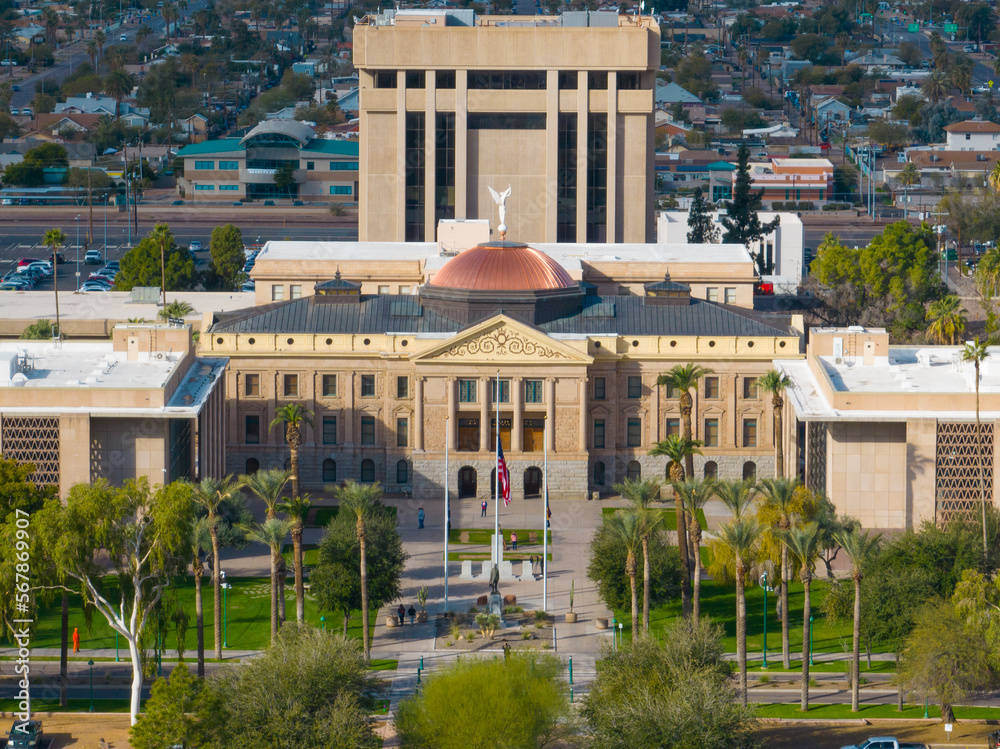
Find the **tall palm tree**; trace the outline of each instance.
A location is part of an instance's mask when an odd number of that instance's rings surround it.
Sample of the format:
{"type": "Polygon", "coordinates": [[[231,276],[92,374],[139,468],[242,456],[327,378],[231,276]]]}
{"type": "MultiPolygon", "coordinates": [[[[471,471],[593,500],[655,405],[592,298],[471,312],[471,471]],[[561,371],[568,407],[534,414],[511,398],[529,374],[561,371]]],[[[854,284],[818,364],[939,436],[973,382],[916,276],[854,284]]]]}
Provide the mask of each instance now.
{"type": "Polygon", "coordinates": [[[111,70],[105,78],[104,83],[104,92],[115,100],[116,104],[115,118],[120,119],[120,107],[121,103],[131,92],[134,86],[135,79],[133,75],[121,69],[111,70]]]}
{"type": "Polygon", "coordinates": [[[301,428],[305,424],[312,426],[312,412],[297,403],[290,403],[278,409],[269,427],[271,429],[278,425],[284,425],[286,430],[285,436],[290,449],[290,468],[291,496],[296,499],[299,495],[299,475],[298,466],[299,452],[302,442],[301,428]]]}
{"type": "Polygon", "coordinates": [[[92,68],[96,71],[97,63],[97,57],[99,52],[99,48],[94,40],[92,39],[87,41],[85,46],[87,55],[90,60],[92,68]]]}
{"type": "MultiPolygon", "coordinates": [[[[282,469],[267,469],[240,477],[240,485],[265,504],[265,519],[275,519],[284,490],[290,479],[290,472],[282,469]]],[[[284,578],[279,574],[277,578],[278,588],[278,594],[276,598],[279,609],[281,622],[284,622],[284,608],[283,604],[284,592],[284,578]]],[[[284,567],[284,559],[272,550],[271,564],[280,572],[284,567]]]]}
{"type": "Polygon", "coordinates": [[[924,95],[933,103],[937,103],[948,95],[948,79],[944,72],[940,70],[933,70],[925,80],[921,88],[924,95]]]}
{"type": "Polygon", "coordinates": [[[821,543],[819,528],[816,523],[810,523],[803,526],[793,528],[785,533],[786,545],[801,565],[801,579],[804,589],[801,695],[801,711],[807,711],[809,700],[809,670],[811,615],[810,590],[814,564],[819,552],[821,543]]]}
{"type": "Polygon", "coordinates": [[[643,558],[643,589],[642,630],[644,634],[648,632],[651,578],[649,552],[649,540],[651,535],[658,530],[662,522],[662,514],[650,505],[660,500],[660,483],[655,480],[642,480],[634,481],[627,478],[623,483],[615,484],[613,489],[632,504],[632,510],[636,513],[640,526],[640,536],[643,558]]]}
{"type": "Polygon", "coordinates": [[[271,552],[271,645],[275,644],[277,640],[279,627],[278,584],[279,567],[276,561],[281,552],[282,547],[291,527],[291,520],[267,519],[264,523],[242,528],[250,540],[267,545],[271,552]]]}
{"type": "Polygon", "coordinates": [[[784,466],[783,439],[783,414],[784,402],[783,395],[786,389],[792,385],[790,378],[785,374],[773,368],[757,379],[757,388],[762,391],[771,394],[772,402],[775,454],[775,477],[780,478],[785,475],[784,466]]]}
{"type": "Polygon", "coordinates": [[[698,623],[700,616],[700,598],[701,576],[700,549],[703,530],[698,519],[698,513],[715,493],[714,481],[701,478],[689,478],[683,482],[673,484],[675,495],[679,497],[687,513],[691,519],[690,533],[694,552],[694,567],[692,613],[693,622],[698,623]]]}
{"type": "Polygon", "coordinates": [[[643,530],[639,515],[635,510],[628,508],[613,515],[606,521],[613,534],[623,542],[627,551],[625,569],[630,582],[631,596],[631,623],[633,642],[637,639],[639,632],[639,610],[638,605],[636,552],[640,550],[642,545],[641,534],[643,530]]]}
{"type": "Polygon", "coordinates": [[[360,578],[364,659],[367,663],[370,659],[368,593],[367,558],[367,521],[378,505],[383,492],[380,483],[361,484],[349,479],[344,485],[335,489],[335,495],[340,503],[340,511],[352,513],[356,518],[356,532],[360,547],[360,578]]]}
{"type": "Polygon", "coordinates": [[[215,658],[222,660],[222,625],[221,568],[219,538],[220,509],[239,492],[239,483],[229,474],[223,479],[207,478],[192,486],[192,500],[200,507],[206,510],[211,540],[213,563],[212,577],[214,597],[215,658]]]}
{"type": "Polygon", "coordinates": [[[790,574],[786,536],[792,525],[792,519],[797,507],[795,492],[799,482],[789,479],[764,479],[758,485],[758,489],[763,499],[760,509],[760,519],[768,526],[770,535],[780,544],[780,591],[779,595],[781,610],[782,636],[782,654],[783,668],[790,668],[788,609],[788,586],[790,574]]]}
{"type": "Polygon", "coordinates": [[[212,549],[212,537],[208,518],[200,518],[191,525],[190,542],[190,548],[192,559],[192,569],[194,577],[196,614],[197,646],[198,661],[197,666],[197,674],[199,678],[204,678],[205,666],[204,616],[202,590],[202,578],[204,573],[205,561],[202,555],[212,549]]]}
{"type": "Polygon", "coordinates": [[[744,513],[750,506],[757,495],[756,485],[751,481],[747,480],[716,480],[713,485],[714,495],[727,506],[736,520],[743,517],[744,513]]]}
{"type": "Polygon", "coordinates": [[[291,525],[291,532],[293,544],[293,561],[295,582],[296,604],[296,618],[299,623],[304,623],[303,553],[302,542],[305,517],[312,503],[308,495],[303,495],[282,503],[279,508],[288,515],[291,525]]]}
{"type": "Polygon", "coordinates": [[[986,342],[981,342],[978,336],[973,341],[966,343],[962,351],[962,361],[974,363],[976,411],[976,431],[978,472],[982,503],[982,521],[984,548],[984,560],[988,554],[988,546],[986,520],[986,496],[982,436],[980,414],[980,377],[981,363],[989,356],[986,342]]]}
{"type": "Polygon", "coordinates": [[[747,706],[746,615],[745,586],[746,578],[756,559],[760,531],[755,519],[745,517],[733,521],[720,527],[717,540],[732,552],[735,561],[733,570],[736,584],[737,628],[737,660],[739,671],[739,693],[742,706],[747,706]]]}
{"type": "Polygon", "coordinates": [[[962,307],[960,297],[950,294],[931,303],[928,310],[929,316],[933,319],[927,331],[929,336],[939,344],[955,345],[955,339],[964,333],[966,326],[966,310],[962,307]]]}
{"type": "Polygon", "coordinates": [[[908,199],[908,192],[910,187],[921,184],[921,172],[912,161],[909,161],[900,172],[897,178],[898,182],[904,187],[904,217],[906,216],[909,202],[908,199]]]}
{"type": "MultiPolygon", "coordinates": [[[[94,32],[92,39],[97,48],[98,55],[101,56],[103,55],[104,46],[106,42],[106,34],[100,29],[94,32]]],[[[96,69],[96,62],[95,64],[95,71],[96,69]]]]}
{"type": "MultiPolygon", "coordinates": [[[[659,376],[656,382],[657,386],[663,386],[668,388],[668,394],[672,391],[677,391],[682,422],[682,434],[689,440],[693,439],[692,419],[693,401],[690,390],[697,389],[699,381],[704,377],[713,373],[713,370],[692,363],[682,365],[676,365],[666,373],[659,376]]],[[[694,472],[693,456],[687,456],[684,466],[688,476],[692,476],[694,472]]]]}
{"type": "Polygon", "coordinates": [[[136,41],[137,45],[141,45],[141,43],[153,33],[152,29],[148,24],[144,24],[139,27],[136,33],[136,41]]]}
{"type": "Polygon", "coordinates": [[[53,272],[53,284],[55,303],[55,309],[56,327],[54,334],[58,339],[62,339],[62,334],[60,322],[58,287],[58,273],[57,252],[66,244],[66,235],[61,229],[55,228],[46,231],[42,238],[42,244],[46,246],[50,249],[53,272]]]}
{"type": "Polygon", "coordinates": [[[167,306],[166,295],[166,287],[165,256],[167,247],[171,245],[173,241],[172,232],[167,224],[156,224],[149,237],[159,248],[161,257],[161,294],[164,310],[167,306]]]}
{"type": "Polygon", "coordinates": [[[834,534],[834,539],[851,561],[851,572],[854,585],[854,608],[852,662],[852,712],[859,712],[859,676],[860,652],[861,583],[865,569],[878,552],[881,540],[881,534],[869,535],[869,532],[854,528],[849,531],[839,531],[834,534]]]}
{"type": "MultiPolygon", "coordinates": [[[[685,477],[684,463],[693,460],[693,454],[701,454],[697,448],[701,446],[703,442],[680,435],[670,435],[667,439],[656,443],[648,454],[652,456],[666,456],[669,460],[669,475],[672,483],[682,482],[685,477]]],[[[688,552],[688,540],[686,514],[680,498],[675,491],[675,503],[678,543],[681,563],[687,573],[682,582],[682,609],[685,616],[690,615],[691,595],[690,579],[692,572],[692,567],[688,552]]],[[[688,475],[693,474],[693,470],[688,475]]]]}

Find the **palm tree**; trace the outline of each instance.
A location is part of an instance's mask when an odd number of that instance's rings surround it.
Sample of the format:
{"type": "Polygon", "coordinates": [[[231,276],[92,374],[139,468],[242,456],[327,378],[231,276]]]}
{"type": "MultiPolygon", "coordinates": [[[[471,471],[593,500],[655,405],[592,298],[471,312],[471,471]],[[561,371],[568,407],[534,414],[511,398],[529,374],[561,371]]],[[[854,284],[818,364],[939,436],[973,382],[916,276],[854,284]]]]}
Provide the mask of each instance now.
{"type": "Polygon", "coordinates": [[[653,532],[658,531],[662,521],[662,514],[651,507],[652,502],[658,502],[660,498],[660,485],[658,481],[652,480],[634,481],[626,478],[625,482],[614,485],[613,490],[632,503],[632,509],[636,514],[640,523],[640,536],[643,558],[643,595],[642,630],[644,634],[648,632],[651,576],[649,554],[649,539],[653,532]]]}
{"type": "Polygon", "coordinates": [[[335,489],[335,495],[340,503],[340,511],[352,513],[356,518],[356,532],[360,547],[360,578],[364,659],[367,663],[370,659],[367,561],[366,522],[378,505],[383,492],[380,483],[361,484],[349,479],[344,485],[335,489]]]}
{"type": "Polygon", "coordinates": [[[250,540],[267,545],[271,552],[271,645],[275,644],[277,640],[279,627],[278,584],[279,569],[277,559],[291,526],[291,520],[267,519],[264,523],[242,528],[250,540]]]}
{"type": "Polygon", "coordinates": [[[726,505],[736,519],[740,519],[746,510],[750,506],[757,495],[756,487],[754,483],[748,480],[738,480],[720,481],[714,481],[713,489],[716,497],[726,505]]]}
{"type": "Polygon", "coordinates": [[[973,78],[973,74],[975,63],[968,55],[960,53],[955,57],[951,74],[951,80],[954,86],[958,87],[962,94],[967,94],[971,89],[973,78]]]}
{"type": "MultiPolygon", "coordinates": [[[[240,477],[240,486],[247,489],[250,493],[262,501],[265,506],[265,518],[269,520],[276,518],[283,492],[285,487],[289,482],[290,472],[282,469],[268,469],[240,477]]],[[[280,619],[284,622],[284,608],[281,601],[284,596],[284,579],[279,575],[277,581],[280,592],[276,599],[281,614],[280,619]]],[[[272,551],[271,565],[280,571],[284,566],[283,559],[272,551]]]]}
{"type": "Polygon", "coordinates": [[[104,92],[115,100],[116,104],[116,110],[115,115],[116,119],[120,118],[120,107],[121,103],[131,92],[134,86],[134,76],[123,70],[112,70],[106,77],[104,81],[104,92]]]}
{"type": "Polygon", "coordinates": [[[92,39],[86,42],[86,53],[91,62],[91,66],[96,72],[97,62],[97,57],[99,52],[99,48],[94,39],[92,39]]]}
{"type": "Polygon", "coordinates": [[[986,496],[980,412],[980,374],[981,364],[989,355],[986,342],[981,342],[978,336],[973,341],[966,343],[962,351],[962,361],[974,363],[976,407],[976,433],[979,481],[982,501],[982,519],[984,550],[984,560],[988,554],[988,547],[986,517],[986,496]]]}
{"type": "Polygon", "coordinates": [[[745,589],[746,578],[756,558],[760,531],[756,521],[751,518],[741,518],[721,526],[718,535],[718,541],[732,552],[734,559],[734,574],[736,583],[737,629],[737,659],[739,670],[739,691],[741,704],[746,708],[747,702],[746,612],[745,589]]]}
{"type": "MultiPolygon", "coordinates": [[[[103,55],[104,46],[106,42],[106,34],[101,30],[99,29],[93,33],[93,41],[97,48],[99,55],[103,55]]],[[[96,69],[96,62],[95,64],[95,71],[96,69]]]]}
{"type": "Polygon", "coordinates": [[[637,637],[639,616],[637,586],[637,574],[636,553],[641,547],[642,523],[638,513],[630,508],[616,513],[606,522],[614,535],[622,541],[627,551],[625,570],[630,582],[631,596],[631,623],[633,642],[637,637]]]}
{"type": "Polygon", "coordinates": [[[772,395],[772,402],[775,452],[775,477],[780,478],[785,475],[784,468],[783,439],[783,410],[784,404],[783,395],[786,389],[792,385],[790,378],[785,374],[775,369],[771,369],[763,374],[757,381],[757,389],[772,395]]]}
{"type": "Polygon", "coordinates": [[[229,475],[222,479],[206,478],[192,487],[192,499],[197,505],[206,510],[211,540],[213,563],[214,617],[215,639],[215,658],[222,660],[222,623],[221,572],[218,525],[220,520],[219,512],[223,505],[234,497],[239,490],[239,484],[229,475]]]}
{"type": "Polygon", "coordinates": [[[303,424],[312,425],[312,412],[301,405],[296,403],[291,403],[277,409],[275,417],[268,428],[273,429],[276,425],[283,424],[286,430],[285,436],[290,448],[290,469],[291,493],[293,498],[297,498],[299,494],[298,485],[299,481],[298,462],[299,451],[302,442],[301,431],[303,424]]]}
{"type": "Polygon", "coordinates": [[[42,244],[50,248],[51,256],[51,261],[53,269],[53,285],[55,301],[55,311],[56,327],[53,334],[59,339],[62,339],[59,308],[58,285],[58,272],[57,251],[66,244],[66,234],[60,229],[56,228],[46,231],[42,238],[42,244]]]}
{"type": "MultiPolygon", "coordinates": [[[[995,191],[1000,192],[1000,162],[998,162],[991,171],[987,179],[988,183],[993,189],[995,191]]],[[[997,57],[996,65],[1000,65],[1000,57],[997,57]]]]}
{"type": "Polygon", "coordinates": [[[204,679],[205,671],[204,616],[202,590],[202,580],[205,564],[202,554],[212,549],[212,537],[208,518],[200,518],[191,525],[190,543],[195,589],[196,620],[198,660],[197,667],[197,676],[204,679]]]}
{"type": "Polygon", "coordinates": [[[786,536],[792,525],[792,516],[797,508],[795,492],[799,482],[789,479],[766,479],[759,482],[758,489],[763,499],[759,514],[761,520],[769,528],[770,536],[780,544],[780,597],[782,632],[782,654],[783,668],[790,668],[788,609],[788,586],[790,574],[786,536]]]}
{"type": "Polygon", "coordinates": [[[906,165],[900,172],[898,176],[898,181],[904,188],[904,218],[906,217],[908,205],[908,192],[909,188],[915,185],[919,185],[921,181],[921,173],[913,162],[909,161],[906,165]]]}
{"type": "Polygon", "coordinates": [[[165,312],[167,307],[166,296],[165,256],[167,247],[172,243],[173,239],[169,226],[165,224],[156,224],[149,238],[160,248],[161,262],[161,292],[163,307],[165,312]]]}
{"type": "MultiPolygon", "coordinates": [[[[697,388],[699,381],[704,377],[713,373],[713,370],[694,364],[690,363],[685,365],[676,365],[666,373],[658,377],[656,385],[668,387],[668,392],[677,390],[679,399],[679,406],[681,414],[683,435],[690,440],[693,439],[692,422],[693,399],[690,391],[697,388]]],[[[692,476],[694,472],[693,457],[688,455],[684,466],[688,476],[692,476]]]]}
{"type": "Polygon", "coordinates": [[[861,585],[864,571],[868,564],[877,553],[881,542],[881,533],[871,536],[867,531],[863,532],[855,527],[849,531],[834,533],[834,539],[851,561],[851,571],[854,584],[854,609],[852,663],[852,712],[859,712],[859,675],[860,653],[861,585]]]}
{"type": "Polygon", "coordinates": [[[673,488],[691,519],[690,533],[694,551],[694,568],[692,617],[695,624],[700,620],[700,598],[701,576],[700,549],[703,530],[698,519],[698,513],[715,493],[714,481],[698,478],[689,478],[683,482],[673,484],[673,488]]]}
{"type": "Polygon", "coordinates": [[[282,503],[279,508],[288,515],[291,523],[291,532],[293,543],[293,561],[295,581],[296,605],[296,618],[299,623],[304,623],[303,553],[302,544],[305,517],[312,503],[308,495],[304,495],[282,503]]]}
{"type": "Polygon", "coordinates": [[[0,85],[0,105],[9,112],[11,103],[14,95],[13,87],[10,82],[5,82],[0,85]]]}
{"type": "Polygon", "coordinates": [[[818,524],[810,523],[803,526],[793,528],[785,533],[786,544],[801,566],[801,578],[804,588],[801,695],[801,711],[807,711],[809,698],[809,671],[811,612],[810,590],[814,564],[820,548],[821,539],[818,524]]]}
{"type": "Polygon", "coordinates": [[[931,303],[928,312],[932,320],[927,332],[929,336],[938,343],[954,345],[955,339],[964,333],[966,326],[966,310],[962,307],[960,297],[950,294],[931,303]]]}
{"type": "Polygon", "coordinates": [[[136,41],[137,45],[141,45],[141,43],[153,33],[151,27],[146,24],[142,24],[136,33],[136,41]]]}
{"type": "MultiPolygon", "coordinates": [[[[701,441],[678,435],[670,435],[667,439],[656,443],[648,454],[652,456],[666,456],[669,460],[669,475],[672,483],[682,482],[685,477],[684,463],[693,459],[693,454],[701,454],[697,448],[703,445],[701,441]]],[[[688,552],[688,541],[686,515],[680,497],[675,493],[675,502],[678,543],[681,563],[687,573],[682,582],[682,609],[685,616],[689,615],[691,598],[690,580],[692,568],[688,552]]]]}
{"type": "Polygon", "coordinates": [[[933,103],[937,103],[948,94],[948,80],[946,75],[940,70],[934,70],[930,74],[924,81],[922,88],[923,94],[933,103]]]}
{"type": "Polygon", "coordinates": [[[194,307],[186,301],[176,300],[173,302],[165,303],[163,308],[158,312],[158,317],[163,320],[176,319],[181,319],[194,312],[194,307]]]}

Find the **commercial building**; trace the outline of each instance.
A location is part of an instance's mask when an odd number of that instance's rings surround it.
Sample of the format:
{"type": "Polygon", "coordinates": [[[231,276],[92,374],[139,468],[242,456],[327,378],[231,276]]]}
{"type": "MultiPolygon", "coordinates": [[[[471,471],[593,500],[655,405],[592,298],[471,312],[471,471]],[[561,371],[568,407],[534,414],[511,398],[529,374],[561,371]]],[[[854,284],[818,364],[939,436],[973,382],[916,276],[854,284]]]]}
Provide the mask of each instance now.
{"type": "Polygon", "coordinates": [[[241,138],[224,138],[188,145],[178,151],[178,156],[184,160],[184,176],[178,179],[178,191],[188,199],[195,201],[219,201],[251,199],[301,199],[342,203],[356,202],[358,193],[358,142],[317,138],[312,127],[296,120],[269,120],[260,123],[241,138]],[[276,174],[291,167],[291,184],[279,186],[276,182],[276,174]]]}
{"type": "Polygon", "coordinates": [[[479,16],[472,10],[389,10],[366,17],[354,27],[353,50],[360,81],[360,163],[359,238],[363,241],[433,241],[440,219],[491,219],[495,207],[488,188],[513,188],[511,234],[532,242],[651,242],[654,234],[654,86],[660,59],[660,29],[649,16],[635,17],[606,12],[568,12],[555,17],[479,16]]]}
{"type": "Polygon", "coordinates": [[[0,452],[6,458],[36,465],[33,482],[56,486],[63,497],[73,485],[104,479],[117,485],[130,478],[147,477],[151,483],[223,475],[225,463],[224,374],[227,363],[226,357],[196,357],[188,326],[129,324],[115,327],[111,340],[93,342],[7,341],[0,343],[0,452]]]}
{"type": "MultiPolygon", "coordinates": [[[[793,158],[772,158],[769,163],[751,163],[749,167],[754,189],[763,189],[762,203],[775,209],[781,209],[774,203],[807,202],[820,205],[833,201],[833,164],[827,159],[793,158]]],[[[737,172],[732,173],[732,182],[735,187],[737,172]]]]}

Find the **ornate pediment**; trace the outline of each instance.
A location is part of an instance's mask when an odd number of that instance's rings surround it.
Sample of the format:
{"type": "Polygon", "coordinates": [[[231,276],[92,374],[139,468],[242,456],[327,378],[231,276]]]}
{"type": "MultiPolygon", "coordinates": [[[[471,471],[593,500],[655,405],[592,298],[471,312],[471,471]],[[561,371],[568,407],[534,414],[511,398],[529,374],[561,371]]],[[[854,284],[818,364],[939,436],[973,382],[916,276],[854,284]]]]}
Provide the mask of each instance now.
{"type": "Polygon", "coordinates": [[[487,362],[510,361],[565,363],[585,363],[591,361],[591,357],[522,324],[504,316],[499,316],[462,332],[455,337],[415,357],[421,360],[487,362]]]}

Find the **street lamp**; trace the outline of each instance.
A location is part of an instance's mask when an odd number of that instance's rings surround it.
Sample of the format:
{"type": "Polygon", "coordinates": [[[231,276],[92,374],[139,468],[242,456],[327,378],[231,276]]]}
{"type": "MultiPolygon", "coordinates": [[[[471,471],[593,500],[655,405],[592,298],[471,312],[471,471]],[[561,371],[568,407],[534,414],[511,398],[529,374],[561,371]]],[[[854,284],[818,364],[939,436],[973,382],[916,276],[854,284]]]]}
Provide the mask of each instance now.
{"type": "Polygon", "coordinates": [[[768,585],[768,576],[766,571],[760,576],[759,585],[763,588],[764,594],[764,605],[763,628],[763,657],[762,668],[768,668],[767,657],[767,594],[771,589],[768,585]]]}
{"type": "Polygon", "coordinates": [[[810,666],[814,665],[813,656],[813,626],[814,618],[811,614],[809,618],[810,626],[810,631],[809,654],[809,664],[810,666]]]}
{"type": "Polygon", "coordinates": [[[87,663],[90,668],[90,701],[89,712],[93,713],[95,711],[94,704],[94,693],[93,670],[94,662],[91,658],[87,663]]]}
{"type": "Polygon", "coordinates": [[[80,269],[80,261],[79,252],[80,248],[79,235],[79,222],[80,216],[79,214],[75,217],[76,225],[76,233],[77,237],[76,242],[76,280],[77,284],[76,289],[78,293],[80,289],[80,280],[81,276],[80,269]]]}
{"type": "Polygon", "coordinates": [[[221,570],[220,575],[222,579],[221,587],[224,595],[224,615],[223,619],[224,629],[224,638],[223,647],[228,647],[228,590],[232,587],[231,584],[225,581],[225,572],[221,570]]]}
{"type": "Polygon", "coordinates": [[[326,627],[325,623],[326,621],[325,615],[321,615],[320,620],[321,624],[321,628],[325,633],[326,627]]]}

